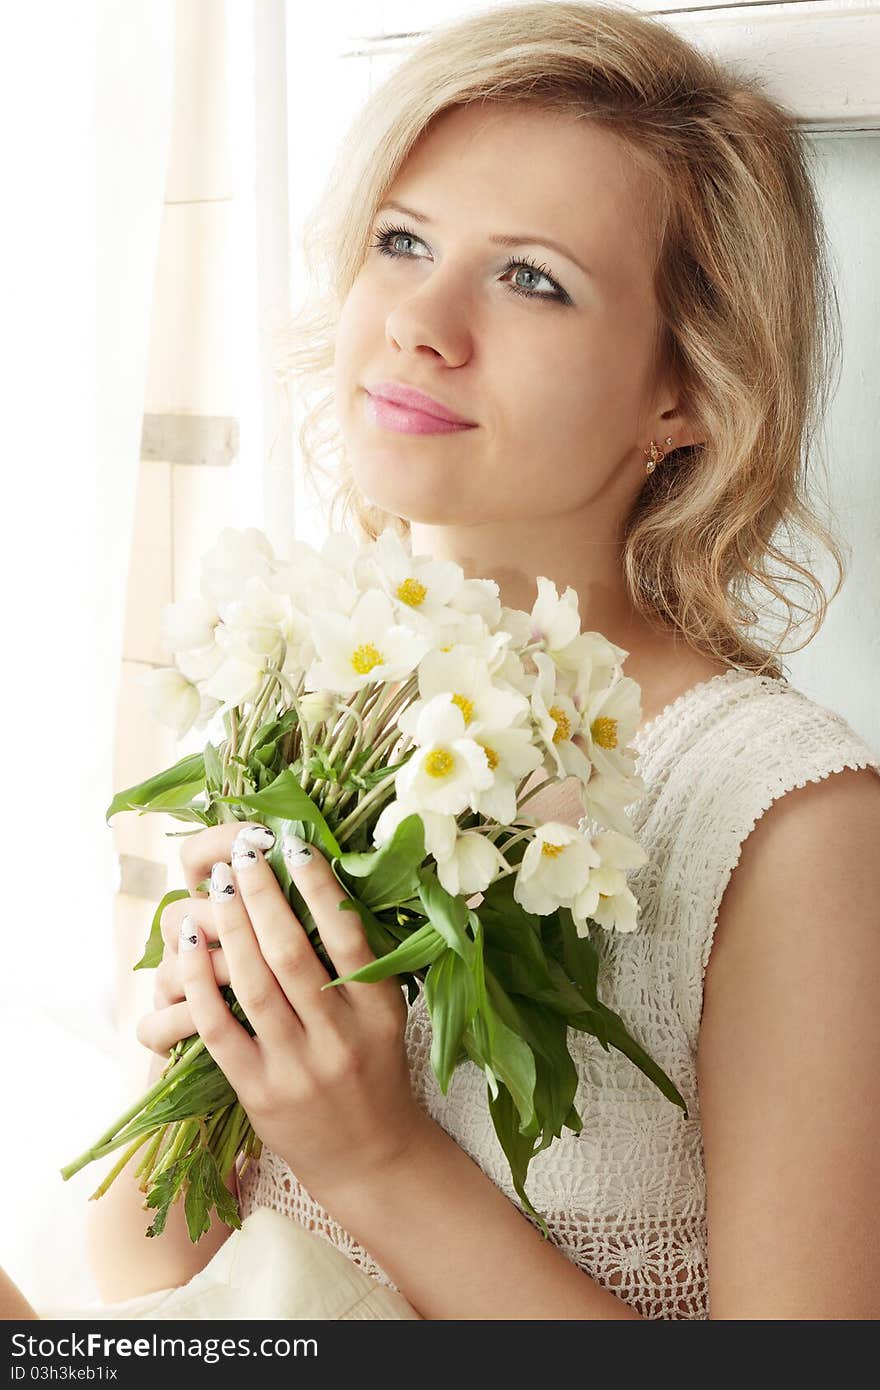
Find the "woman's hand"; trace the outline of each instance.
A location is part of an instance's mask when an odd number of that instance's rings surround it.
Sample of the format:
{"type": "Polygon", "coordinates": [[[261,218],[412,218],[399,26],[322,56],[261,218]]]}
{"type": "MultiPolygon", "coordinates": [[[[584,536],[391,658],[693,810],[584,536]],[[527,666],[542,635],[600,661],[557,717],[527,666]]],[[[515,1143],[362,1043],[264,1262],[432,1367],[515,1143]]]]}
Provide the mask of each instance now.
{"type": "MultiPolygon", "coordinates": [[[[404,1036],[408,1006],[396,980],[340,985],[321,991],[330,979],[257,844],[271,847],[271,833],[244,822],[207,828],[183,842],[181,857],[191,897],[169,905],[161,920],[166,953],[157,973],[154,1013],[139,1021],[138,1036],[146,1045],[165,1053],[174,1041],[197,1032],[235,1090],[258,1136],[287,1163],[315,1198],[373,1175],[401,1157],[430,1122],[411,1092],[404,1036]],[[232,1014],[218,988],[227,982],[256,1033],[253,1039],[232,1014]],[[210,896],[195,891],[211,873],[210,896]],[[218,949],[208,950],[207,940],[219,941],[218,949]]],[[[312,914],[328,954],[340,976],[374,960],[357,913],[337,909],[347,896],[318,848],[307,845],[308,857],[284,856],[294,882],[312,914]]]]}

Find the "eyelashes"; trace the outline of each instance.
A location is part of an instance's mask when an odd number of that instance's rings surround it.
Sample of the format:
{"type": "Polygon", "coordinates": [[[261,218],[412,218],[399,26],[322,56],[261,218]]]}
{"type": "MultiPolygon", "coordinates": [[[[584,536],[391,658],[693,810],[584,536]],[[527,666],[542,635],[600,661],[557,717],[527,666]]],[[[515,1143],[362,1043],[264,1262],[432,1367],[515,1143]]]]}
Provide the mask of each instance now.
{"type": "MultiPolygon", "coordinates": [[[[554,288],[554,293],[550,294],[529,290],[513,284],[506,286],[513,292],[527,299],[553,301],[564,303],[571,302],[565,291],[557,283],[544,265],[525,254],[525,256],[510,257],[505,266],[503,273],[508,274],[511,270],[525,268],[546,279],[554,288]]],[[[396,259],[409,257],[407,253],[394,250],[391,245],[396,237],[401,236],[424,243],[421,238],[404,226],[384,223],[376,230],[376,240],[371,242],[371,246],[382,254],[396,259]]]]}

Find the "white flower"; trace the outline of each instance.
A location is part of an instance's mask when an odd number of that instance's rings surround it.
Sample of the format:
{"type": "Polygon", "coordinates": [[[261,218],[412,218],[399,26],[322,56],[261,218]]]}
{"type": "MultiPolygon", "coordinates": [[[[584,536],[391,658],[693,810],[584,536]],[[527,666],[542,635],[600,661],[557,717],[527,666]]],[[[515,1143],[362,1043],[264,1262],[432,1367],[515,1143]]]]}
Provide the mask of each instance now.
{"type": "Polygon", "coordinates": [[[292,631],[292,607],[289,595],[273,591],[260,576],[251,576],[244,584],[241,596],[225,604],[223,616],[227,630],[260,654],[268,658],[275,658],[281,655],[283,646],[286,650],[287,639],[292,631]]]}
{"type": "Polygon", "coordinates": [[[502,729],[521,722],[528,715],[528,703],[518,693],[505,691],[493,683],[485,660],[474,652],[457,649],[447,653],[440,650],[428,651],[418,666],[419,698],[406,707],[398,720],[399,727],[410,736],[426,703],[440,693],[451,692],[453,701],[461,709],[467,732],[474,724],[486,729],[502,729]]]}
{"type": "Polygon", "coordinates": [[[569,906],[577,894],[583,890],[593,869],[601,863],[600,855],[589,840],[573,827],[561,822],[548,822],[536,828],[533,838],[527,846],[516,875],[513,894],[515,900],[528,912],[542,914],[552,913],[561,905],[569,906]]]}
{"type": "Polygon", "coordinates": [[[603,928],[629,932],[636,929],[639,904],[626,883],[626,871],[637,868],[647,862],[648,856],[643,847],[631,838],[613,831],[605,831],[593,837],[592,844],[601,856],[601,864],[591,872],[588,882],[570,905],[572,916],[579,936],[588,936],[589,930],[586,919],[590,918],[603,928]]]}
{"type": "Polygon", "coordinates": [[[555,766],[556,774],[561,780],[570,775],[576,776],[583,782],[589,781],[592,771],[591,765],[580,748],[573,741],[581,729],[581,717],[571,698],[564,694],[557,679],[556,667],[550,656],[542,652],[534,652],[531,657],[537,669],[531,695],[532,715],[543,742],[555,766]]]}
{"type": "Polygon", "coordinates": [[[364,576],[381,585],[391,600],[400,622],[425,620],[434,630],[447,622],[460,620],[461,615],[449,608],[464,583],[464,572],[458,564],[450,561],[435,560],[429,556],[413,555],[392,528],[388,527],[379,536],[369,554],[370,568],[364,576]]]}
{"type": "Polygon", "coordinates": [[[361,596],[350,616],[329,612],[318,615],[314,624],[314,640],[320,657],[307,670],[305,690],[328,688],[347,693],[372,683],[398,680],[411,674],[431,645],[431,639],[395,622],[390,600],[379,590],[370,590],[361,596]]]}
{"type": "Polygon", "coordinates": [[[632,825],[624,808],[644,796],[647,790],[644,780],[637,774],[626,775],[602,772],[595,768],[593,774],[587,783],[582,785],[581,795],[587,813],[594,821],[617,830],[624,835],[632,836],[632,825]]]}
{"type": "MultiPolygon", "coordinates": [[[[216,672],[224,659],[224,647],[216,640],[208,646],[194,650],[177,653],[176,664],[188,680],[198,683],[205,681],[216,672]]],[[[215,629],[215,635],[220,629],[215,629]]]]}
{"type": "Polygon", "coordinates": [[[216,670],[202,685],[204,693],[219,699],[225,708],[253,701],[259,692],[267,671],[268,659],[255,651],[245,642],[219,629],[218,637],[222,636],[222,658],[216,670]]]}
{"type": "Polygon", "coordinates": [[[427,702],[420,711],[414,734],[417,745],[406,763],[394,776],[397,796],[419,810],[424,809],[454,816],[473,806],[475,793],[492,785],[493,775],[486,752],[473,738],[465,737],[465,718],[449,692],[443,692],[427,702]]]}
{"type": "Polygon", "coordinates": [[[246,580],[255,575],[267,579],[272,570],[273,552],[270,542],[263,532],[255,528],[240,529],[224,528],[213,548],[202,558],[201,591],[203,598],[213,602],[219,607],[239,596],[246,580]]]}
{"type": "Polygon", "coordinates": [[[296,608],[307,614],[327,610],[350,615],[362,592],[355,578],[363,562],[361,550],[354,538],[342,533],[332,532],[326,538],[320,552],[307,542],[299,540],[293,541],[291,558],[276,562],[275,573],[268,582],[274,590],[288,594],[296,608]]]}
{"type": "Polygon", "coordinates": [[[530,644],[532,637],[532,621],[530,615],[521,610],[502,607],[498,621],[494,626],[498,630],[507,632],[511,637],[513,645],[518,651],[530,644]]]}
{"type": "Polygon", "coordinates": [[[499,872],[510,868],[498,848],[486,835],[471,831],[465,831],[457,836],[452,855],[437,862],[437,876],[443,888],[452,895],[471,895],[485,890],[495,879],[499,872]]]}
{"type": "Polygon", "coordinates": [[[538,595],[530,614],[529,642],[543,641],[545,651],[552,652],[565,648],[580,632],[580,620],[578,610],[578,597],[576,591],[569,585],[560,599],[554,582],[543,576],[537,576],[538,595]]]}
{"type": "Polygon", "coordinates": [[[476,792],[472,803],[474,811],[501,824],[510,824],[517,815],[517,785],[522,779],[541,765],[543,760],[540,749],[535,746],[530,729],[526,727],[486,728],[477,724],[471,731],[473,737],[486,753],[493,776],[491,787],[476,792]]]}
{"type": "Polygon", "coordinates": [[[213,643],[215,626],[219,620],[219,614],[214,604],[200,598],[194,598],[164,605],[160,615],[160,627],[165,640],[172,651],[176,653],[206,647],[213,643]]]}
{"type": "Polygon", "coordinates": [[[640,686],[629,677],[622,676],[611,685],[603,687],[588,698],[584,709],[580,733],[589,760],[598,770],[607,774],[631,772],[633,760],[628,748],[629,742],[639,728],[641,720],[640,686]]]}
{"type": "Polygon", "coordinates": [[[592,631],[579,633],[566,646],[553,650],[554,661],[560,669],[578,674],[580,683],[588,694],[607,685],[614,675],[619,672],[621,664],[629,653],[611,642],[602,633],[592,631]]]}
{"type": "Polygon", "coordinates": [[[469,616],[477,615],[489,630],[494,630],[498,627],[502,611],[499,594],[499,586],[494,580],[480,578],[464,579],[457,592],[450,600],[450,607],[463,615],[469,616]]]}
{"type": "Polygon", "coordinates": [[[194,727],[200,730],[207,728],[211,724],[217,712],[222,708],[220,700],[202,693],[199,713],[195,721],[194,727]]]}
{"type": "Polygon", "coordinates": [[[200,714],[202,703],[198,688],[175,667],[144,671],[138,678],[138,682],[144,693],[146,703],[153,714],[159,721],[174,728],[179,739],[191,728],[200,714]]]}
{"type": "Polygon", "coordinates": [[[448,859],[453,852],[457,833],[457,825],[454,815],[437,813],[423,808],[417,808],[399,799],[394,799],[385,805],[377,819],[373,832],[374,844],[379,847],[392,837],[400,821],[415,812],[419,815],[424,827],[426,854],[432,855],[438,862],[448,859]]]}

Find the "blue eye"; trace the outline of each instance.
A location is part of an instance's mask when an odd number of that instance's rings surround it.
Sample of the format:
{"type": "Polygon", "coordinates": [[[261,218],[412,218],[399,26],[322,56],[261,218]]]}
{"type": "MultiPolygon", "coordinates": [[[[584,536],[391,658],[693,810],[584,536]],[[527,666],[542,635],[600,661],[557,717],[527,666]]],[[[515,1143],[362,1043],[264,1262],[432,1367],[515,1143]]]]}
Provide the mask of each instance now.
{"type": "MultiPolygon", "coordinates": [[[[545,279],[553,288],[553,293],[542,293],[513,284],[507,285],[511,291],[528,299],[549,300],[567,304],[572,303],[566,293],[553,278],[546,267],[526,255],[518,258],[510,257],[504,269],[504,274],[508,274],[513,270],[526,269],[534,276],[545,279]]],[[[370,244],[382,254],[394,258],[408,258],[408,253],[394,249],[392,243],[398,238],[405,238],[425,244],[422,240],[403,226],[394,226],[386,224],[377,229],[376,240],[370,244]]]]}

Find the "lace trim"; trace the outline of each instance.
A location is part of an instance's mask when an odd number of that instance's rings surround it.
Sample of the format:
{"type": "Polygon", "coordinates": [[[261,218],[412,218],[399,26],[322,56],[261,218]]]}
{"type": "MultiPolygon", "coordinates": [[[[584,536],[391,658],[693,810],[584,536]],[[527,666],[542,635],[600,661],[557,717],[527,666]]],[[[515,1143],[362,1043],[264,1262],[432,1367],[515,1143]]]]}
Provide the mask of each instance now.
{"type": "Polygon", "coordinates": [[[701,681],[690,687],[670,702],[655,716],[641,727],[630,740],[630,744],[639,748],[654,735],[657,729],[673,714],[679,713],[686,704],[717,686],[724,686],[735,683],[739,680],[751,677],[773,684],[787,686],[789,683],[786,677],[771,677],[763,674],[759,675],[747,668],[735,665],[726,670],[701,681]]]}

